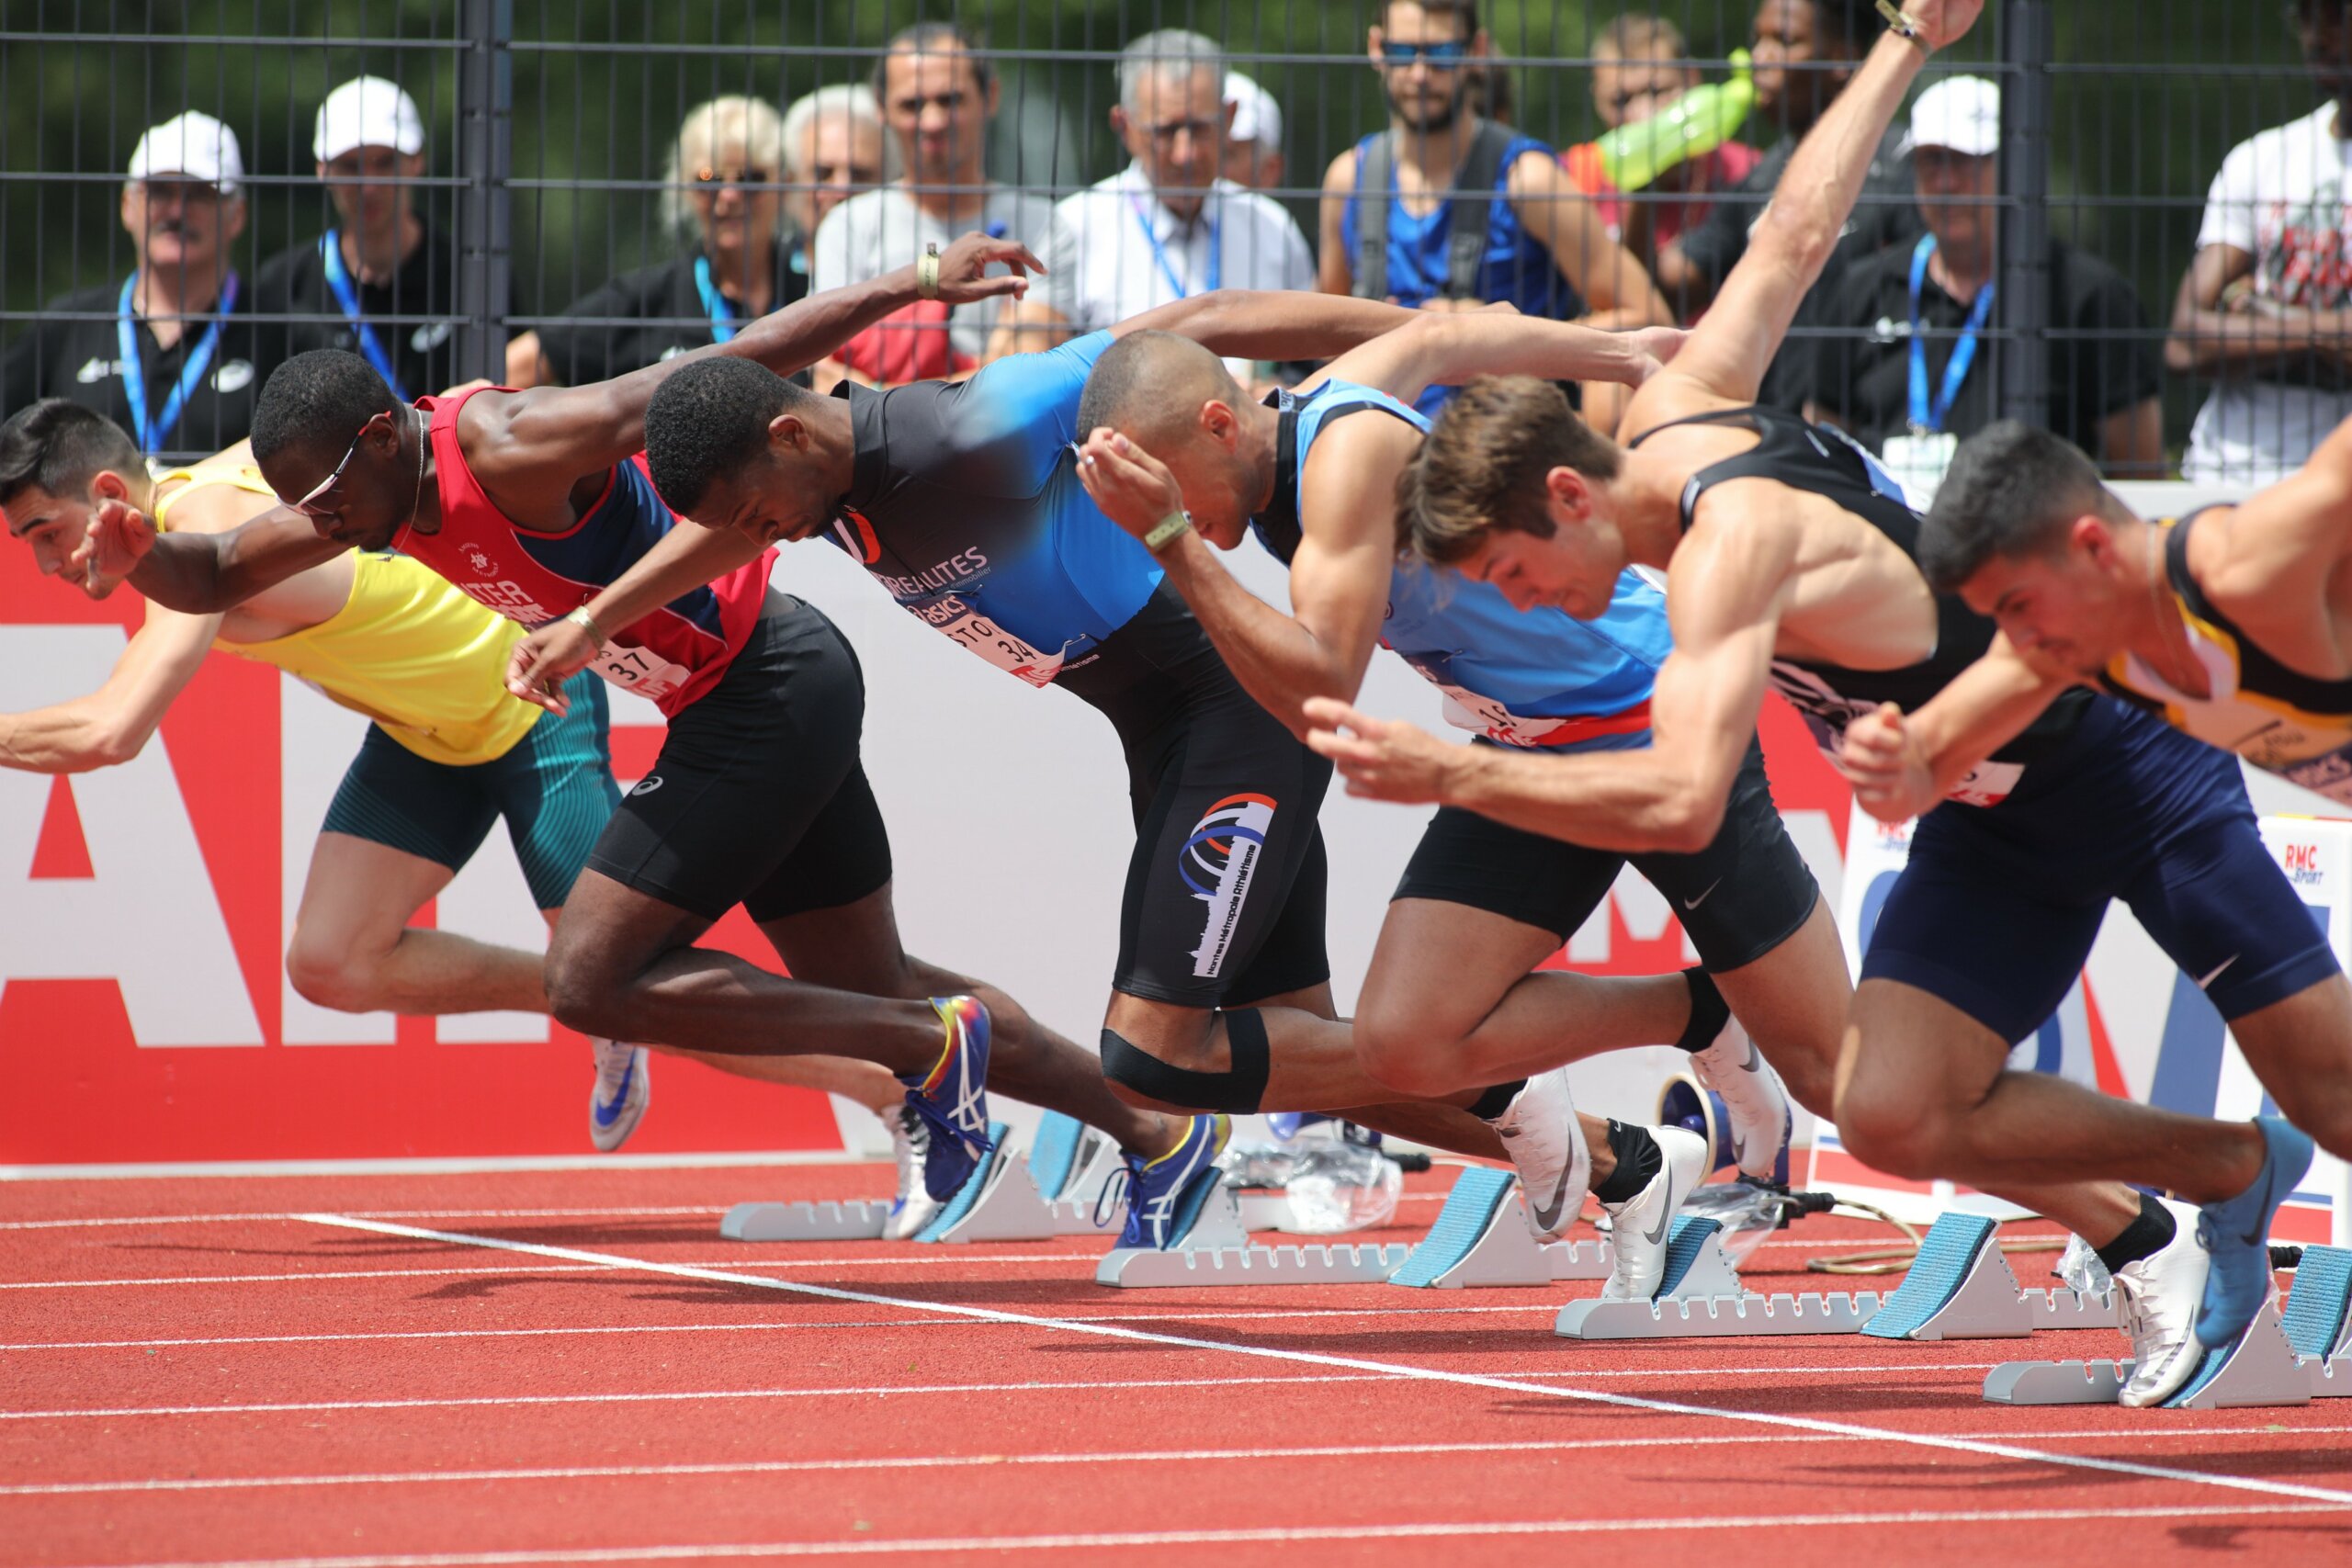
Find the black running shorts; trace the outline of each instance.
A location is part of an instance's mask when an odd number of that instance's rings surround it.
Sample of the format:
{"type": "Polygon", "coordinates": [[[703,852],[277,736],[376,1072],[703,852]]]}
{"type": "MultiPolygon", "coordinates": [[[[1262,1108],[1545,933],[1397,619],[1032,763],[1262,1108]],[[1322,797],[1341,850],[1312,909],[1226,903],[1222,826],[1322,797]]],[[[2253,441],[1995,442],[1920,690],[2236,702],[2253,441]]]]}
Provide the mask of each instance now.
{"type": "Polygon", "coordinates": [[[883,887],[892,874],[887,831],[858,757],[865,702],[862,672],[848,642],[819,610],[791,597],[773,592],[749,642],[712,689],[673,717],[653,769],[625,795],[587,863],[592,868],[650,897],[714,921],[740,902],[757,922],[852,903],[883,887]]]}
{"type": "Polygon", "coordinates": [[[1623,864],[1630,863],[1668,899],[1704,966],[1713,973],[1736,969],[1771,952],[1804,924],[1819,895],[1815,879],[1790,839],[1773,802],[1759,748],[1753,740],[1731,790],[1722,827],[1710,845],[1694,853],[1622,853],[1582,847],[1510,827],[1459,808],[1441,808],[1426,830],[1394,896],[1458,904],[1495,913],[1567,940],[1600,904],[1623,864]]]}

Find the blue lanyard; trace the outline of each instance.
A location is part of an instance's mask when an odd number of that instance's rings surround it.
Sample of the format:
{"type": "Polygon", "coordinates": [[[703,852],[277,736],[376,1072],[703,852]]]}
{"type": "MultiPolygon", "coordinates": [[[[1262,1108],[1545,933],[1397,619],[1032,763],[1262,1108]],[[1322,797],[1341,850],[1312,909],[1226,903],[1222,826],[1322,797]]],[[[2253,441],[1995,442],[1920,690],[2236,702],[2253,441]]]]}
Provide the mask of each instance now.
{"type": "Polygon", "coordinates": [[[1962,333],[1955,344],[1935,402],[1930,406],[1926,350],[1922,331],[1921,302],[1928,261],[1937,245],[1934,234],[1924,234],[1914,250],[1909,284],[1910,307],[1909,423],[1915,434],[1939,433],[1973,363],[1981,333],[1989,320],[1996,288],[1989,281],[1979,290],[1962,333]]]}
{"type": "MultiPolygon", "coordinates": [[[[1189,297],[1188,290],[1174,270],[1140,197],[1130,191],[1130,205],[1149,245],[1161,274],[1180,300],[1189,297]]],[[[1205,291],[1214,293],[1221,288],[1221,209],[1211,220],[1208,236],[1209,251],[1205,291]]],[[[1212,192],[1204,201],[1213,201],[1215,197],[1212,192]]]]}
{"type": "Polygon", "coordinates": [[[712,336],[717,344],[727,344],[735,334],[735,309],[715,284],[707,256],[697,254],[695,265],[695,277],[703,303],[710,320],[712,336]]]}
{"type": "Polygon", "coordinates": [[[321,254],[327,284],[354,330],[363,355],[387,382],[398,401],[408,402],[409,395],[401,385],[394,359],[385,349],[373,329],[364,319],[356,285],[340,253],[339,230],[330,229],[321,240],[321,254]]]}
{"type": "MultiPolygon", "coordinates": [[[[132,301],[139,274],[135,271],[125,282],[118,301],[118,345],[135,438],[143,456],[160,451],[176,428],[190,391],[202,381],[218,350],[226,321],[215,319],[187,357],[160,414],[151,421],[148,412],[144,371],[132,301]]],[[[228,273],[215,310],[223,319],[233,310],[239,288],[237,275],[228,273]]]]}

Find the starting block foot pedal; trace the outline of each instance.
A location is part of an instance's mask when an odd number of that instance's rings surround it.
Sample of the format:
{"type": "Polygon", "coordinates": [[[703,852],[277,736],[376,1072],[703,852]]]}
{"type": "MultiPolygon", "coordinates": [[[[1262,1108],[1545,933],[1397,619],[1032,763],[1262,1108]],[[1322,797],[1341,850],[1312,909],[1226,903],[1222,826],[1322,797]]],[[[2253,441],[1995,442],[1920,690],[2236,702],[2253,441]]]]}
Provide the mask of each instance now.
{"type": "Polygon", "coordinates": [[[1555,1332],[1562,1337],[1589,1339],[1765,1337],[1854,1333],[1882,1306],[1876,1292],[1765,1294],[1746,1291],[1722,1243],[1719,1222],[1685,1214],[1678,1217],[1668,1238],[1665,1270],[1657,1294],[1648,1301],[1588,1299],[1568,1303],[1556,1320],[1555,1332]]]}
{"type": "Polygon", "coordinates": [[[1899,1285],[1860,1331],[1872,1337],[1929,1340],[2025,1337],[2038,1328],[2098,1328],[2116,1325],[2116,1304],[2113,1292],[2094,1294],[2064,1288],[2021,1289],[1997,1242],[1996,1222],[1982,1214],[1947,1213],[1939,1217],[1920,1244],[1916,1259],[1899,1285]]]}
{"type": "Polygon", "coordinates": [[[750,1242],[872,1240],[881,1238],[894,1204],[888,1199],[783,1202],[748,1201],[733,1205],[722,1218],[719,1228],[722,1238],[750,1242]]]}
{"type": "Polygon", "coordinates": [[[1095,1278],[1099,1284],[1125,1288],[1282,1285],[1383,1282],[1405,1263],[1409,1248],[1405,1245],[1349,1244],[1251,1245],[1236,1196],[1218,1175],[1183,1239],[1169,1249],[1115,1248],[1100,1260],[1095,1278]]]}
{"type": "Polygon", "coordinates": [[[1057,1234],[1052,1213],[1031,1175],[1028,1162],[1015,1157],[1008,1144],[1010,1129],[1005,1123],[991,1122],[988,1127],[991,1146],[983,1153],[965,1184],[915,1239],[927,1244],[1049,1239],[1057,1234]]]}
{"type": "Polygon", "coordinates": [[[1491,1167],[1469,1167],[1462,1172],[1426,1238],[1412,1248],[1404,1266],[1389,1278],[1392,1284],[1419,1288],[1543,1286],[1563,1279],[1607,1278],[1612,1258],[1607,1241],[1539,1242],[1516,1195],[1516,1174],[1491,1167]]]}
{"type": "Polygon", "coordinates": [[[1098,1203],[1104,1189],[1125,1164],[1120,1149],[1110,1136],[1058,1113],[1047,1112],[1040,1122],[1028,1162],[1029,1175],[1047,1211],[1051,1235],[1116,1234],[1124,1223],[1125,1202],[1104,1206],[1098,1203]]]}

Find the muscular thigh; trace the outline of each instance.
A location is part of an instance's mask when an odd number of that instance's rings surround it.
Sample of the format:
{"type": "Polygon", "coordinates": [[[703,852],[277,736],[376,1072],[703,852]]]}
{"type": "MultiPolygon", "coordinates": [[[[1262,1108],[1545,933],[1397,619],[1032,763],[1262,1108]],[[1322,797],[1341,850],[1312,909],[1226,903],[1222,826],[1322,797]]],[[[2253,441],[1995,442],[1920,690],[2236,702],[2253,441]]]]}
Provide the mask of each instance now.
{"type": "Polygon", "coordinates": [[[1383,1035],[1415,1034],[1436,1040],[1457,1040],[1472,1032],[1521,978],[1559,947],[1561,939],[1545,928],[1464,904],[1439,899],[1399,896],[1388,907],[1355,1014],[1361,1027],[1383,1035]]]}
{"type": "Polygon", "coordinates": [[[602,677],[583,671],[566,685],[571,706],[565,715],[544,714],[519,744],[495,761],[482,765],[491,793],[506,823],[509,839],[537,907],[546,911],[560,908],[609,821],[618,797],[610,759],[607,702],[602,677]]]}

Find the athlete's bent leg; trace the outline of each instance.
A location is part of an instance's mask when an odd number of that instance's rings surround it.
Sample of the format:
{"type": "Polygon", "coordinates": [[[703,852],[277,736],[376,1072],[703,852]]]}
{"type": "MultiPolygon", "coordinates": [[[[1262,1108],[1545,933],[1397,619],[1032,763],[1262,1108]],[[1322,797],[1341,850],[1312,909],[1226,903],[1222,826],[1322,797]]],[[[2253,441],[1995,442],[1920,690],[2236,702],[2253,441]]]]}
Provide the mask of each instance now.
{"type": "Polygon", "coordinates": [[[1838,1058],[1853,994],[1838,931],[1825,901],[1816,900],[1812,912],[1795,932],[1763,956],[1737,968],[1710,972],[1726,1004],[1782,1081],[1790,1098],[1816,1116],[1830,1117],[1834,1109],[1838,1058]]]}
{"type": "Polygon", "coordinates": [[[2339,1158],[2352,1159],[2352,984],[2339,972],[2285,998],[2231,1020],[2229,1027],[2246,1060],[2288,1120],[2339,1158]]]}
{"type": "Polygon", "coordinates": [[[286,960],[288,979],[298,993],[316,1005],[351,1012],[386,1010],[418,1016],[487,1010],[548,1011],[541,955],[441,931],[409,929],[408,920],[448,885],[455,874],[450,866],[363,838],[330,830],[317,839],[286,960]]]}

